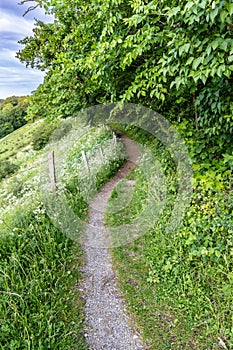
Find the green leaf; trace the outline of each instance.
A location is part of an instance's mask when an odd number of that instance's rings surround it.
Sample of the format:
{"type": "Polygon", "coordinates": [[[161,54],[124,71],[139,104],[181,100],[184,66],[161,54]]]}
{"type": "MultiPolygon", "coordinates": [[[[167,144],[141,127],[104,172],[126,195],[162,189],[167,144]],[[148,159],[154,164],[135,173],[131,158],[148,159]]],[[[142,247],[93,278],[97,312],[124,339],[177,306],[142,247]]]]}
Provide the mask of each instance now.
{"type": "Polygon", "coordinates": [[[222,42],[220,46],[221,49],[225,51],[227,51],[228,44],[227,41],[223,40],[222,41],[222,42]]]}
{"type": "Polygon", "coordinates": [[[217,70],[217,74],[220,78],[221,77],[223,72],[224,72],[226,68],[225,65],[220,65],[217,70]]]}
{"type": "Polygon", "coordinates": [[[230,16],[233,14],[233,3],[232,2],[226,5],[226,6],[229,12],[230,16]]]}
{"type": "Polygon", "coordinates": [[[145,90],[141,90],[141,94],[142,96],[146,96],[146,91],[145,90]]]}
{"type": "Polygon", "coordinates": [[[193,61],[193,63],[192,67],[195,71],[197,68],[200,64],[201,63],[203,62],[203,57],[201,56],[199,57],[193,61]]]}
{"type": "Polygon", "coordinates": [[[193,79],[196,84],[199,79],[199,74],[195,74],[194,76],[193,74],[193,79]]]}
{"type": "Polygon", "coordinates": [[[218,8],[215,8],[215,10],[210,12],[210,19],[214,24],[214,21],[218,13],[218,8]]]}
{"type": "Polygon", "coordinates": [[[174,82],[172,82],[171,87],[175,84],[176,86],[177,91],[182,83],[183,83],[184,79],[178,76],[178,78],[177,76],[174,82]]]}
{"type": "Polygon", "coordinates": [[[211,44],[211,45],[214,51],[215,49],[216,51],[216,47],[217,49],[221,43],[221,40],[219,39],[215,39],[211,44]]]}
{"type": "Polygon", "coordinates": [[[188,1],[184,8],[184,12],[187,12],[194,4],[194,2],[193,1],[189,1],[189,3],[188,1]]]}
{"type": "Polygon", "coordinates": [[[220,13],[220,18],[221,22],[225,24],[225,21],[228,15],[227,11],[223,10],[221,10],[220,13]]]}
{"type": "Polygon", "coordinates": [[[208,1],[204,0],[199,4],[200,8],[205,9],[207,4],[207,2],[208,1]]]}
{"type": "Polygon", "coordinates": [[[193,62],[194,58],[195,57],[189,57],[189,58],[186,63],[186,65],[189,65],[193,62]]]}
{"type": "Polygon", "coordinates": [[[185,44],[179,48],[179,56],[181,56],[183,52],[188,53],[190,47],[190,43],[187,43],[185,44]]]}
{"type": "Polygon", "coordinates": [[[211,49],[211,45],[208,45],[206,49],[207,56],[208,55],[210,55],[212,47],[211,49]]]}
{"type": "Polygon", "coordinates": [[[207,80],[207,78],[205,74],[202,74],[201,73],[200,78],[204,85],[205,85],[205,84],[207,80]]]}
{"type": "Polygon", "coordinates": [[[178,13],[179,13],[181,9],[180,6],[176,6],[178,7],[173,7],[168,13],[168,19],[172,18],[173,17],[178,13]]]}
{"type": "Polygon", "coordinates": [[[198,11],[198,7],[199,6],[195,5],[193,7],[193,13],[197,15],[198,11]]]}

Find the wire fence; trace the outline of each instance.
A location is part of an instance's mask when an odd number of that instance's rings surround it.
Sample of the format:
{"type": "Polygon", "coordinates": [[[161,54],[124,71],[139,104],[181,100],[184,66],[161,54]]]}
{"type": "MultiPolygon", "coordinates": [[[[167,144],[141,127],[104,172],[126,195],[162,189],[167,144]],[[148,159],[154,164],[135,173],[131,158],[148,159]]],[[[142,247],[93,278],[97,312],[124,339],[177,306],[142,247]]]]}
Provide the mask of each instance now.
{"type": "MultiPolygon", "coordinates": [[[[54,173],[54,174],[51,178],[52,183],[55,179],[55,171],[56,171],[55,166],[55,160],[56,154],[54,150],[50,150],[47,155],[42,159],[33,163],[33,166],[22,169],[17,170],[12,177],[8,178],[13,180],[16,176],[20,176],[22,174],[26,174],[38,168],[38,166],[42,167],[43,163],[49,165],[48,171],[49,169],[49,171],[54,173]],[[51,157],[53,157],[53,161],[51,161],[51,157]]],[[[86,172],[89,173],[90,171],[89,156],[88,152],[82,151],[81,150],[82,159],[86,172]]],[[[111,130],[112,136],[112,140],[115,153],[116,153],[117,149],[117,137],[114,131],[111,130]]],[[[102,144],[99,144],[98,147],[99,152],[103,161],[103,163],[106,159],[106,158],[104,154],[104,150],[102,144]]]]}

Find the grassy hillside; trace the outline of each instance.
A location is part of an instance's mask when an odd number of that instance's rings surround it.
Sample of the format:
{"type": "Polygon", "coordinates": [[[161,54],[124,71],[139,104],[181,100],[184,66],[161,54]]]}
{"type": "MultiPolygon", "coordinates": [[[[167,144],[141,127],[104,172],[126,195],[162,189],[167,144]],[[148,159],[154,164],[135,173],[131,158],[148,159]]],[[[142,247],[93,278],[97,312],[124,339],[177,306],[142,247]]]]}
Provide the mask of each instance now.
{"type": "MultiPolygon", "coordinates": [[[[60,139],[64,132],[62,128],[56,130],[57,134],[52,144],[38,151],[32,151],[30,144],[41,121],[18,130],[1,141],[3,159],[8,160],[9,154],[22,167],[12,176],[0,181],[0,282],[1,286],[0,301],[0,348],[5,350],[16,349],[42,349],[74,349],[83,350],[87,348],[83,334],[83,326],[82,303],[77,286],[79,282],[78,266],[82,263],[82,254],[78,243],[68,237],[62,229],[60,222],[66,223],[66,215],[62,206],[64,202],[68,203],[75,216],[84,220],[88,205],[82,183],[89,183],[92,188],[99,188],[107,181],[118,168],[123,160],[116,155],[110,132],[105,128],[91,128],[79,125],[69,148],[63,164],[59,163],[60,158],[59,151],[60,139]],[[56,204],[60,203],[61,207],[57,207],[58,223],[48,213],[44,201],[44,197],[49,191],[41,192],[41,182],[40,175],[46,170],[46,166],[41,170],[40,163],[47,165],[47,155],[51,149],[55,150],[56,166],[59,183],[59,194],[56,198],[56,204]],[[89,163],[90,173],[86,173],[81,155],[81,150],[85,150],[89,163]],[[99,144],[103,147],[105,156],[104,160],[99,151],[99,144]]],[[[70,141],[69,137],[62,140],[61,150],[64,154],[64,148],[70,141]]],[[[54,198],[51,192],[50,200],[54,198]]]]}
{"type": "Polygon", "coordinates": [[[0,160],[2,161],[7,160],[11,160],[12,162],[21,163],[23,158],[28,155],[29,152],[33,150],[31,144],[33,140],[33,136],[44,121],[40,120],[38,122],[32,123],[27,124],[15,131],[6,136],[0,140],[0,160]]]}

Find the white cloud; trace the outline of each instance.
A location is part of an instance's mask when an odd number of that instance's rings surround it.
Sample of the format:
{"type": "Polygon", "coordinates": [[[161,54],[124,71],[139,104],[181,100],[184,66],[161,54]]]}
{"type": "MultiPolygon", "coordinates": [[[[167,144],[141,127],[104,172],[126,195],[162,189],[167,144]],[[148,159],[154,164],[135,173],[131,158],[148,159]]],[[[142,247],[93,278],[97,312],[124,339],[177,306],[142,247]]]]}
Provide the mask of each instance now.
{"type": "Polygon", "coordinates": [[[26,95],[31,93],[31,91],[36,89],[37,87],[43,80],[44,73],[37,70],[33,70],[25,67],[16,57],[16,53],[21,47],[17,42],[25,37],[33,34],[32,30],[35,22],[34,17],[38,18],[47,22],[53,20],[52,16],[45,17],[42,10],[38,9],[23,17],[23,13],[27,9],[17,5],[17,0],[1,0],[0,11],[0,35],[1,39],[0,44],[0,98],[5,98],[14,95],[26,95]]]}
{"type": "Polygon", "coordinates": [[[41,82],[42,84],[44,74],[40,71],[27,68],[22,64],[15,58],[15,50],[5,49],[0,52],[0,63],[1,61],[0,70],[0,98],[5,98],[9,96],[16,95],[25,95],[30,94],[33,89],[34,91],[41,82]]]}
{"type": "MultiPolygon", "coordinates": [[[[14,72],[10,77],[8,81],[4,80],[3,82],[1,77],[0,88],[0,98],[5,98],[11,96],[17,96],[30,95],[34,89],[35,90],[43,81],[43,77],[37,72],[14,72]]],[[[5,73],[0,70],[0,76],[5,73]]]]}
{"type": "Polygon", "coordinates": [[[3,48],[1,52],[0,53],[0,62],[7,61],[8,63],[12,63],[12,62],[16,63],[15,56],[16,56],[16,52],[17,51],[13,50],[7,48],[3,48]]]}
{"type": "Polygon", "coordinates": [[[34,25],[34,21],[32,20],[27,20],[26,18],[15,15],[8,12],[4,10],[1,11],[0,24],[0,32],[7,32],[16,33],[20,35],[21,33],[24,37],[25,36],[32,34],[32,29],[34,25]]]}
{"type": "Polygon", "coordinates": [[[42,83],[43,79],[43,74],[39,71],[28,69],[23,66],[22,67],[18,66],[19,67],[0,67],[0,98],[5,98],[14,95],[25,95],[29,94],[38,87],[38,85],[42,83]]]}
{"type": "Polygon", "coordinates": [[[4,81],[5,77],[8,76],[7,83],[8,84],[12,84],[17,82],[21,83],[20,82],[24,83],[27,82],[31,82],[32,79],[37,79],[41,80],[41,72],[38,71],[25,68],[23,70],[20,66],[20,70],[16,67],[12,69],[13,68],[0,67],[0,86],[4,86],[5,85],[3,81],[4,81]]]}

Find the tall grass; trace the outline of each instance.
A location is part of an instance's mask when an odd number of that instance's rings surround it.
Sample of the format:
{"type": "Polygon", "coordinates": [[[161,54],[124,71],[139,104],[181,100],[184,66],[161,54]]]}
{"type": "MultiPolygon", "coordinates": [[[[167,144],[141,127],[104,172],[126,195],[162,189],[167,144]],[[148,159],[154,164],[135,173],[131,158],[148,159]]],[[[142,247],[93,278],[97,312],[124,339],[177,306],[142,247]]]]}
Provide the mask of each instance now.
{"type": "Polygon", "coordinates": [[[17,213],[14,220],[0,236],[1,243],[0,250],[0,283],[1,287],[0,298],[0,349],[42,349],[87,349],[82,335],[81,322],[82,318],[80,298],[77,291],[74,287],[79,278],[78,269],[80,262],[80,250],[77,246],[54,227],[45,213],[37,211],[37,213],[32,212],[25,215],[17,213]]]}

